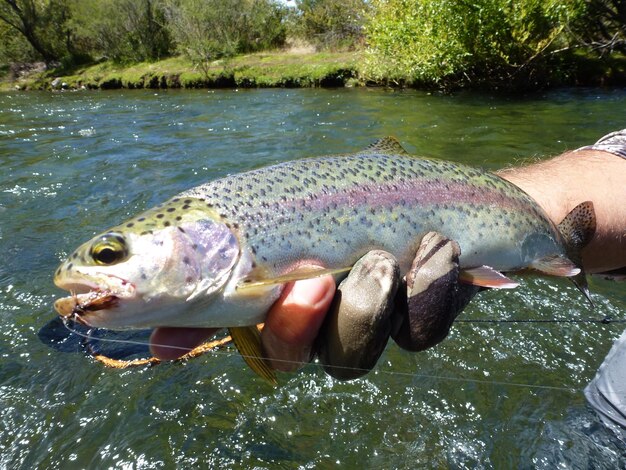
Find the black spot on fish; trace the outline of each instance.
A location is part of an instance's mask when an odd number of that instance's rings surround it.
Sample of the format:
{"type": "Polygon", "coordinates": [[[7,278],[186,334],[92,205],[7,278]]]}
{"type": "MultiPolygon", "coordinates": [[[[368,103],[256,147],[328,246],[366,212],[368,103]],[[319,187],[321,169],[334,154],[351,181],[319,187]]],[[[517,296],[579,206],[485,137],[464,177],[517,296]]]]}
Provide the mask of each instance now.
{"type": "Polygon", "coordinates": [[[183,259],[183,263],[187,265],[191,264],[190,263],[190,260],[186,255],[183,259]]]}
{"type": "Polygon", "coordinates": [[[177,216],[176,219],[178,221],[182,220],[182,217],[181,216],[177,216]]]}
{"type": "Polygon", "coordinates": [[[73,268],[73,264],[71,263],[67,265],[66,270],[69,271],[73,268]]]}
{"type": "Polygon", "coordinates": [[[141,275],[141,279],[143,280],[147,280],[147,277],[145,273],[142,273],[141,275]]]}
{"type": "Polygon", "coordinates": [[[183,233],[186,233],[184,229],[180,227],[177,227],[178,230],[183,233]]]}
{"type": "Polygon", "coordinates": [[[78,253],[74,253],[72,256],[72,259],[76,259],[78,257],[78,253]]]}
{"type": "Polygon", "coordinates": [[[189,209],[191,206],[187,204],[186,204],[182,206],[182,209],[185,210],[189,209]]]}
{"type": "Polygon", "coordinates": [[[164,221],[164,226],[167,227],[168,227],[172,224],[168,221],[166,221],[165,223],[164,221]]]}
{"type": "Polygon", "coordinates": [[[191,204],[192,202],[192,200],[191,199],[188,199],[184,200],[184,203],[187,204],[191,204]]]}
{"type": "Polygon", "coordinates": [[[146,220],[145,217],[143,217],[136,219],[139,221],[137,222],[142,222],[146,220]]]}
{"type": "Polygon", "coordinates": [[[125,225],[127,226],[125,227],[130,228],[134,226],[134,223],[131,222],[125,225]]]}
{"type": "Polygon", "coordinates": [[[160,213],[156,215],[156,218],[160,219],[164,217],[164,214],[160,213]]]}
{"type": "Polygon", "coordinates": [[[167,212],[171,212],[170,213],[175,211],[176,209],[173,207],[171,207],[167,209],[167,212]]]}

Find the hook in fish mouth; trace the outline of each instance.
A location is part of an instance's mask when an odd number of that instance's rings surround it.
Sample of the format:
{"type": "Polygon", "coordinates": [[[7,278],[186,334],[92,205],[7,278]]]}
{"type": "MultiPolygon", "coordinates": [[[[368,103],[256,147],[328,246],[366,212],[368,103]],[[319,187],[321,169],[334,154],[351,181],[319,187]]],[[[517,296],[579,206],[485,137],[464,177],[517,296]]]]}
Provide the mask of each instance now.
{"type": "Polygon", "coordinates": [[[87,293],[81,294],[72,293],[71,296],[59,299],[55,301],[54,307],[61,317],[75,319],[83,323],[82,316],[91,312],[115,308],[118,305],[119,297],[110,291],[104,290],[94,290],[87,293]]]}
{"type": "Polygon", "coordinates": [[[136,290],[134,284],[116,276],[108,275],[88,275],[81,273],[76,273],[72,278],[62,282],[55,281],[57,286],[70,292],[70,296],[57,299],[54,304],[55,309],[62,318],[73,319],[87,325],[85,317],[92,313],[104,310],[112,310],[119,306],[120,300],[132,298],[136,290]]]}

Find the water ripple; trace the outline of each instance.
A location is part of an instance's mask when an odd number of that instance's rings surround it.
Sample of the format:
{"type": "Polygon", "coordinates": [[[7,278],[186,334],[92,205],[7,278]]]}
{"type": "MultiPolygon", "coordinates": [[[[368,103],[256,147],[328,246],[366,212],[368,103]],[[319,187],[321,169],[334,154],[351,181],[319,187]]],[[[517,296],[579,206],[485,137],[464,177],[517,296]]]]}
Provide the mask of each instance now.
{"type": "Polygon", "coordinates": [[[190,187],[213,178],[284,160],[362,148],[381,136],[395,135],[413,152],[497,168],[529,155],[544,155],[590,143],[622,121],[626,98],[624,91],[566,91],[515,101],[483,95],[431,96],[425,93],[375,90],[226,90],[222,91],[0,94],[0,161],[0,376],[0,468],[133,467],[307,468],[526,467],[618,467],[626,458],[623,447],[586,404],[582,392],[623,327],[620,323],[477,323],[470,320],[577,320],[626,317],[626,295],[622,286],[597,279],[590,283],[597,309],[591,312],[582,296],[566,281],[526,278],[515,292],[482,292],[463,314],[444,343],[422,354],[409,354],[390,343],[374,372],[347,384],[326,377],[319,364],[310,364],[297,374],[280,376],[281,386],[273,389],[254,377],[234,350],[210,354],[192,361],[123,371],[106,369],[86,355],[82,342],[55,350],[39,340],[38,331],[55,317],[51,305],[58,292],[50,281],[57,264],[74,246],[97,232],[190,187]]]}

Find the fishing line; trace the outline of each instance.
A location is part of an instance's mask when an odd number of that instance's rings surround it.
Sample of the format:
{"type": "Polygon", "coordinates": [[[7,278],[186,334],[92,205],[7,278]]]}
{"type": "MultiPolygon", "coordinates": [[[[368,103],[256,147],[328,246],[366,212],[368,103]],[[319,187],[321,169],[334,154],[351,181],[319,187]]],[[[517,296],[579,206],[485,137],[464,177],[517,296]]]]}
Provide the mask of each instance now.
{"type": "MultiPolygon", "coordinates": [[[[510,386],[531,389],[535,389],[559,391],[566,391],[570,393],[579,393],[582,391],[574,387],[556,386],[516,382],[500,381],[462,377],[456,377],[385,370],[379,367],[372,372],[394,376],[400,376],[410,378],[418,378],[470,383],[489,385],[510,386]]],[[[70,327],[69,322],[67,318],[63,318],[63,323],[66,329],[71,332],[90,341],[94,340],[99,341],[115,343],[147,346],[150,344],[143,341],[128,340],[105,338],[95,338],[88,333],[86,334],[70,327]]],[[[370,369],[342,366],[328,365],[317,360],[308,364],[318,367],[328,366],[337,369],[366,372],[370,372],[370,369]]],[[[244,357],[257,357],[241,354],[235,351],[231,352],[223,351],[216,347],[212,352],[217,355],[222,355],[230,357],[237,355],[244,357]]],[[[154,344],[154,345],[189,352],[196,348],[192,348],[163,344],[154,344]]],[[[302,365],[304,362],[282,359],[272,359],[273,362],[280,362],[286,364],[291,364],[302,365]]]]}
{"type": "Polygon", "coordinates": [[[614,319],[611,317],[607,317],[600,319],[459,319],[455,320],[455,323],[599,323],[603,324],[626,323],[626,319],[614,319]]]}
{"type": "MultiPolygon", "coordinates": [[[[81,332],[76,329],[72,329],[69,325],[69,321],[66,317],[62,318],[62,322],[65,328],[70,332],[78,336],[90,341],[97,341],[113,343],[133,345],[144,346],[149,346],[150,343],[143,341],[128,340],[111,338],[98,338],[90,335],[91,329],[89,330],[87,334],[81,332]]],[[[171,345],[159,344],[154,344],[157,346],[167,347],[173,349],[177,349],[182,350],[188,352],[194,348],[183,347],[171,345]]]]}

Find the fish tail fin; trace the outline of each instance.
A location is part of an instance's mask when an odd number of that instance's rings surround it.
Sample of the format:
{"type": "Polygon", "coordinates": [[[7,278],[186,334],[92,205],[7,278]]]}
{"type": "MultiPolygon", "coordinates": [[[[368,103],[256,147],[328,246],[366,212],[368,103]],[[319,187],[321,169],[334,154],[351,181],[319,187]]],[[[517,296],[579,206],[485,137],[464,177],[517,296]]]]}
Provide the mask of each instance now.
{"type": "Polygon", "coordinates": [[[563,238],[568,258],[580,268],[580,272],[570,278],[577,288],[582,292],[593,307],[593,303],[589,291],[585,272],[582,266],[582,261],[581,250],[590,242],[594,235],[596,230],[596,219],[593,202],[586,201],[579,204],[567,214],[565,218],[559,223],[557,227],[563,238]]]}

